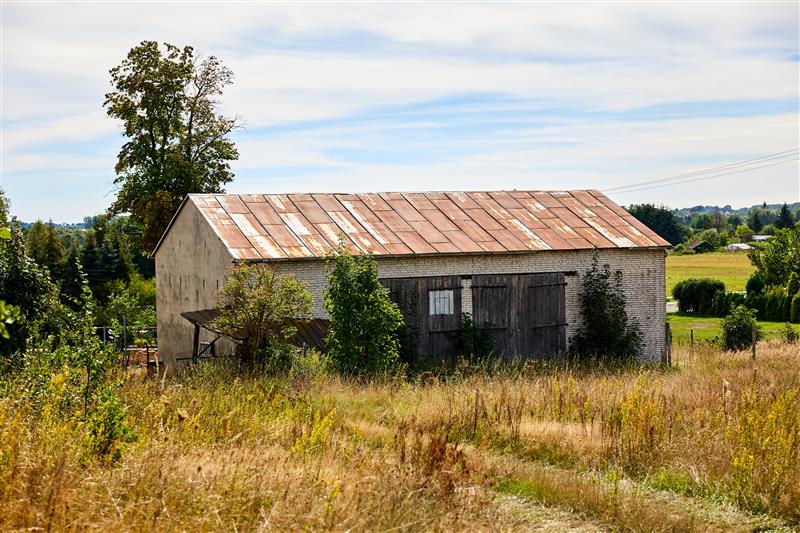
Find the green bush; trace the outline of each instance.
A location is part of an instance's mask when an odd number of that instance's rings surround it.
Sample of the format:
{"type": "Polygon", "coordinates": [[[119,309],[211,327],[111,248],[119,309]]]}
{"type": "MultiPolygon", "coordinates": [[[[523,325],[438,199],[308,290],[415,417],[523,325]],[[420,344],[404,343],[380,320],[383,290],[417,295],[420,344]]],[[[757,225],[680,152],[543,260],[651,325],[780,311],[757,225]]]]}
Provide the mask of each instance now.
{"type": "Polygon", "coordinates": [[[226,282],[219,288],[216,308],[218,315],[210,325],[213,329],[231,337],[244,339],[240,349],[243,358],[247,363],[274,366],[284,355],[285,345],[297,331],[296,322],[311,318],[312,297],[305,284],[290,275],[280,276],[264,264],[239,264],[228,269],[226,282]]]}
{"type": "Polygon", "coordinates": [[[677,244],[672,250],[672,254],[677,255],[681,255],[685,254],[686,250],[685,246],[682,244],[677,244]]]}
{"type": "Polygon", "coordinates": [[[700,314],[708,314],[713,312],[713,308],[712,304],[714,295],[719,291],[725,292],[725,284],[718,280],[707,278],[691,278],[680,282],[673,288],[672,293],[673,297],[678,301],[679,310],[682,312],[692,312],[700,314]]]}
{"type": "Polygon", "coordinates": [[[755,311],[744,306],[738,306],[732,310],[730,314],[723,318],[721,322],[722,330],[722,341],[723,345],[726,350],[742,350],[752,346],[753,334],[754,327],[756,331],[756,339],[760,339],[760,332],[756,322],[755,311]]]}
{"type": "Polygon", "coordinates": [[[752,293],[758,295],[762,294],[765,287],[765,283],[763,275],[759,272],[754,272],[748,279],[746,286],[746,291],[748,295],[752,293]]]}
{"type": "Polygon", "coordinates": [[[796,323],[800,323],[800,291],[797,292],[792,299],[790,316],[791,322],[796,323]]]}
{"type": "Polygon", "coordinates": [[[719,290],[714,293],[714,295],[712,299],[711,312],[714,316],[724,316],[726,313],[728,308],[726,306],[726,292],[719,290]]]}
{"type": "Polygon", "coordinates": [[[105,388],[100,392],[96,408],[90,415],[88,419],[88,431],[84,444],[84,449],[87,455],[95,457],[105,463],[114,463],[120,460],[125,447],[136,440],[136,436],[126,424],[125,420],[126,410],[122,403],[113,392],[112,388],[105,388]]]}
{"type": "Polygon", "coordinates": [[[786,294],[793,297],[800,289],[800,279],[795,271],[790,274],[789,280],[786,287],[786,294]]]}
{"type": "Polygon", "coordinates": [[[391,301],[388,290],[380,284],[374,258],[370,254],[354,256],[342,247],[332,259],[332,268],[328,276],[329,287],[326,296],[326,308],[330,316],[330,324],[326,339],[329,357],[334,368],[345,374],[368,374],[387,370],[395,364],[399,356],[398,332],[403,324],[403,316],[397,305],[391,301]]]}
{"type": "Polygon", "coordinates": [[[622,287],[622,273],[618,271],[612,274],[609,264],[599,267],[597,251],[594,251],[591,268],[585,272],[582,278],[581,306],[582,324],[580,328],[570,341],[570,355],[583,359],[598,358],[608,358],[616,362],[633,361],[641,355],[643,348],[642,333],[637,323],[629,319],[626,308],[626,299],[622,287]]]}
{"type": "Polygon", "coordinates": [[[783,306],[785,297],[780,289],[770,289],[765,296],[765,309],[764,314],[765,320],[774,321],[781,321],[783,316],[783,306]]]}
{"type": "Polygon", "coordinates": [[[765,297],[762,295],[754,293],[749,293],[746,298],[746,305],[747,307],[756,311],[756,315],[759,320],[765,320],[765,297]]]}
{"type": "Polygon", "coordinates": [[[781,337],[784,342],[792,344],[796,343],[800,337],[800,333],[793,329],[789,323],[786,323],[784,329],[781,333],[781,337]]]}
{"type": "Polygon", "coordinates": [[[722,317],[729,313],[732,309],[740,305],[746,305],[746,296],[741,293],[725,293],[725,302],[723,311],[718,316],[722,317]]]}

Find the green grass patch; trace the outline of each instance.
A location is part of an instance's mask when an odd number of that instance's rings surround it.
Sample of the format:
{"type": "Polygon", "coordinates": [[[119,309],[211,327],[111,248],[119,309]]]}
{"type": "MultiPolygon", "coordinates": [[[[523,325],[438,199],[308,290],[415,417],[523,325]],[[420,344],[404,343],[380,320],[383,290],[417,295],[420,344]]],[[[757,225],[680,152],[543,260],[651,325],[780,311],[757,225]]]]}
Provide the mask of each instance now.
{"type": "MultiPolygon", "coordinates": [[[[668,313],[667,317],[672,333],[673,342],[678,344],[683,343],[688,343],[690,340],[691,330],[694,330],[694,338],[695,342],[711,340],[721,334],[721,318],[700,316],[691,314],[677,313],[668,313]]],[[[778,338],[785,327],[785,322],[775,322],[759,321],[758,324],[761,328],[763,338],[767,339],[778,338]]]]}
{"type": "Polygon", "coordinates": [[[744,290],[748,278],[755,270],[745,253],[731,253],[715,252],[711,253],[688,255],[669,255],[666,259],[666,285],[667,295],[671,295],[672,288],[680,281],[691,278],[710,278],[717,279],[725,283],[727,291],[740,291],[744,290]]]}

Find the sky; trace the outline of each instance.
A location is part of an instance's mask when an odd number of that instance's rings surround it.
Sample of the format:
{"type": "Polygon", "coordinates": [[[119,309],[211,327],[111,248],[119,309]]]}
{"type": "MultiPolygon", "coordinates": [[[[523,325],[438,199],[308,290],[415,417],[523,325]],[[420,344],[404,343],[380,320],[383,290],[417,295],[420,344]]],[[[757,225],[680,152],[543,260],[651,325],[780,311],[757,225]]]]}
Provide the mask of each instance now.
{"type": "Polygon", "coordinates": [[[228,193],[526,189],[531,190],[602,189],[620,204],[650,202],[675,207],[730,204],[735,207],[800,200],[800,164],[787,152],[800,146],[800,3],[348,3],[16,3],[2,0],[0,185],[11,199],[13,213],[23,220],[47,219],[71,223],[105,210],[115,198],[114,164],[123,139],[119,122],[107,117],[101,103],[110,87],[108,70],[122,61],[128,50],[144,39],[193,46],[201,56],[216,56],[235,73],[235,82],[222,96],[221,112],[240,117],[245,126],[232,136],[240,152],[228,193]],[[784,152],[791,157],[740,172],[673,185],[619,190],[614,189],[784,152]]]}

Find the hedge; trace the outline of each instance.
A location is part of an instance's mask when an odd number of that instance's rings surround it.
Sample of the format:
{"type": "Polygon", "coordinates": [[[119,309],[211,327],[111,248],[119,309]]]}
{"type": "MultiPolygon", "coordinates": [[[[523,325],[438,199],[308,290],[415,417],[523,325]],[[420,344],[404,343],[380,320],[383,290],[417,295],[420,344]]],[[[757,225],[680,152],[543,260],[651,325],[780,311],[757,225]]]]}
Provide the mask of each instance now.
{"type": "Polygon", "coordinates": [[[718,291],[725,292],[725,286],[723,282],[715,279],[705,278],[692,278],[680,282],[673,288],[672,293],[673,297],[678,301],[678,307],[681,312],[693,312],[701,314],[709,314],[714,312],[714,296],[718,291]]]}
{"type": "Polygon", "coordinates": [[[799,292],[793,296],[791,307],[791,314],[790,316],[791,322],[800,323],[800,290],[799,292]]]}

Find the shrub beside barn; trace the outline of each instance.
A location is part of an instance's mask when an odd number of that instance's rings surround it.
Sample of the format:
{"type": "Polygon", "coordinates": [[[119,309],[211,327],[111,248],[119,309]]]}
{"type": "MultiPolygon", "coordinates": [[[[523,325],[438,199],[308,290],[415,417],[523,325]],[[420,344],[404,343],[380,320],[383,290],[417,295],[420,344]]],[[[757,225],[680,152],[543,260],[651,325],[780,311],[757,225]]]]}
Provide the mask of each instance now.
{"type": "MultiPolygon", "coordinates": [[[[280,274],[291,274],[306,282],[314,298],[313,315],[321,325],[327,317],[324,307],[327,267],[325,258],[341,240],[353,254],[371,252],[375,256],[381,280],[400,305],[407,322],[415,327],[416,352],[422,355],[452,355],[462,313],[471,314],[477,328],[491,329],[497,354],[552,358],[567,351],[569,339],[580,326],[580,274],[590,266],[594,247],[598,250],[600,262],[622,272],[629,316],[638,321],[644,334],[646,361],[657,362],[666,358],[665,307],[665,249],[669,244],[597,190],[561,192],[515,191],[348,194],[188,195],[155,250],[156,268],[159,352],[165,363],[187,358],[219,335],[207,330],[209,311],[216,304],[216,291],[224,281],[227,267],[236,261],[266,262],[280,274]]],[[[216,354],[231,350],[232,342],[221,338],[214,343],[216,354]]]]}

